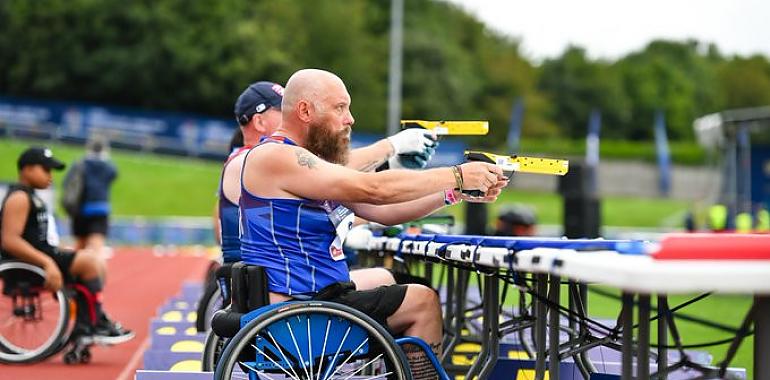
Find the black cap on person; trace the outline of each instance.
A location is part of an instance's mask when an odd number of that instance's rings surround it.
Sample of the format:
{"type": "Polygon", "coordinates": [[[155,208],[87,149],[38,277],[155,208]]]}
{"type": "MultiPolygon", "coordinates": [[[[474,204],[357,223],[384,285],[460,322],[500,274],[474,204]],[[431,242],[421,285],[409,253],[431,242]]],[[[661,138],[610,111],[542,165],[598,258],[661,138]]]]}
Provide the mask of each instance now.
{"type": "Polygon", "coordinates": [[[284,91],[284,89],[281,85],[271,82],[261,81],[251,84],[238,98],[234,107],[234,111],[237,122],[242,126],[248,124],[254,114],[266,112],[270,107],[280,109],[284,91]]]}
{"type": "Polygon", "coordinates": [[[17,168],[20,170],[26,166],[39,164],[48,169],[61,170],[67,166],[64,163],[53,157],[53,153],[50,149],[42,147],[30,147],[19,156],[17,163],[17,168]]]}

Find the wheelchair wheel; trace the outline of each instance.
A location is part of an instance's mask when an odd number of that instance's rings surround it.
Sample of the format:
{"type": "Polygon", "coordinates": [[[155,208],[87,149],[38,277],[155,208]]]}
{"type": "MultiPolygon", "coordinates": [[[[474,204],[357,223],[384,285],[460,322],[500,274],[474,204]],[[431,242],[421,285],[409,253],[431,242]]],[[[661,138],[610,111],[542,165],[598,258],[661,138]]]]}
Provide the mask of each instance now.
{"type": "Polygon", "coordinates": [[[197,309],[196,329],[200,332],[206,332],[211,330],[211,319],[214,313],[223,308],[223,299],[221,291],[218,286],[216,281],[212,281],[206,285],[206,288],[199,301],[197,309]]]}
{"type": "Polygon", "coordinates": [[[204,345],[202,357],[202,370],[205,372],[211,372],[215,370],[216,364],[221,356],[228,339],[226,338],[220,337],[210,330],[207,333],[204,345]]]}
{"type": "Polygon", "coordinates": [[[348,379],[354,376],[358,379],[376,379],[411,380],[411,373],[404,353],[382,326],[361,312],[340,304],[310,301],[306,302],[291,302],[261,314],[244,326],[227,345],[216,367],[215,379],[269,379],[288,378],[296,380],[348,379]]]}
{"type": "Polygon", "coordinates": [[[26,263],[12,261],[0,263],[0,287],[2,291],[0,298],[0,363],[28,363],[42,360],[53,354],[64,344],[71,325],[69,298],[62,289],[56,292],[47,291],[43,287],[45,275],[42,269],[26,263]]]}

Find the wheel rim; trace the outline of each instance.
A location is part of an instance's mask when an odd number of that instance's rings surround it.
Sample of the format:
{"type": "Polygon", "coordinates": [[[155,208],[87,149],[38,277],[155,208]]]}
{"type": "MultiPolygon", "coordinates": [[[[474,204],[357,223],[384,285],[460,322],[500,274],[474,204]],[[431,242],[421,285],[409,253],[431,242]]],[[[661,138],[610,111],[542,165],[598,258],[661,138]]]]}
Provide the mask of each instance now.
{"type": "Polygon", "coordinates": [[[215,312],[222,309],[223,301],[221,290],[217,288],[209,299],[205,308],[204,321],[205,331],[211,331],[211,320],[215,312]]]}
{"type": "Polygon", "coordinates": [[[4,293],[0,298],[0,349],[0,360],[11,362],[21,362],[30,361],[42,358],[56,346],[62,338],[69,323],[69,305],[68,300],[63,291],[52,292],[41,289],[38,284],[42,284],[44,277],[44,271],[37,267],[23,263],[14,262],[0,264],[0,283],[4,293]],[[6,279],[6,275],[10,274],[12,270],[23,270],[33,274],[38,277],[29,282],[35,284],[26,289],[37,295],[23,297],[6,279]]]}
{"type": "Polygon", "coordinates": [[[336,305],[331,308],[320,303],[308,303],[288,306],[289,308],[261,316],[248,324],[227,346],[218,365],[215,379],[263,379],[270,380],[287,379],[337,380],[360,379],[409,379],[408,371],[403,354],[383,328],[364,315],[348,308],[342,308],[336,305]]]}
{"type": "Polygon", "coordinates": [[[209,330],[205,340],[202,358],[202,371],[207,372],[214,371],[217,362],[221,356],[226,344],[226,338],[219,337],[211,330],[209,330]]]}

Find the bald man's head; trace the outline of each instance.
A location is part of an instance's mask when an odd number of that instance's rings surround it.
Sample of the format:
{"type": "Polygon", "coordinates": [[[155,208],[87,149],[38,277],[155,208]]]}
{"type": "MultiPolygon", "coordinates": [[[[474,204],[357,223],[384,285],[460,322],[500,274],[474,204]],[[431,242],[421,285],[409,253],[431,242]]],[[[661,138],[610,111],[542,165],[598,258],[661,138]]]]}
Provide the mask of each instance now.
{"type": "Polygon", "coordinates": [[[334,74],[327,71],[315,69],[306,69],[295,72],[288,80],[284,92],[282,107],[282,127],[292,134],[296,138],[301,138],[300,145],[327,161],[342,164],[346,163],[350,148],[350,135],[352,127],[355,121],[350,110],[351,99],[342,80],[334,74]]]}
{"type": "Polygon", "coordinates": [[[344,84],[338,76],[328,71],[317,69],[303,69],[294,73],[287,82],[282,103],[282,109],[290,110],[294,109],[299,102],[303,100],[310,102],[317,107],[321,106],[322,101],[329,93],[333,89],[343,89],[347,92],[344,84]]]}

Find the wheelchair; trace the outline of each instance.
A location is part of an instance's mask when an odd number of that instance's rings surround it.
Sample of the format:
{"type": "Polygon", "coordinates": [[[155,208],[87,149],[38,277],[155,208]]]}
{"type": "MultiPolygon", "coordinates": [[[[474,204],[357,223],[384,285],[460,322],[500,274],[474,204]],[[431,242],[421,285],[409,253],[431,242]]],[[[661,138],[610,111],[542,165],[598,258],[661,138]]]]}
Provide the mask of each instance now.
{"type": "Polygon", "coordinates": [[[215,312],[225,307],[229,304],[229,290],[230,272],[232,263],[221,264],[215,261],[209,266],[204,284],[204,289],[197,303],[196,318],[195,327],[198,332],[208,332],[211,328],[211,319],[215,312]]]}
{"type": "Polygon", "coordinates": [[[232,300],[229,309],[217,311],[212,320],[212,331],[221,339],[225,339],[224,349],[216,360],[215,379],[276,379],[280,378],[303,379],[342,379],[359,378],[408,380],[412,378],[408,362],[400,346],[404,344],[415,345],[426,352],[440,378],[444,380],[450,379],[425,341],[412,337],[393,338],[384,327],[360,311],[337,303],[320,301],[293,301],[269,304],[264,269],[254,266],[239,264],[232,265],[232,300]]]}
{"type": "Polygon", "coordinates": [[[207,287],[198,304],[196,326],[199,332],[206,332],[206,335],[202,357],[202,370],[208,372],[213,371],[217,360],[223,349],[226,339],[219,336],[212,331],[211,327],[211,323],[214,313],[220,310],[229,308],[231,296],[231,275],[234,263],[225,263],[216,269],[212,279],[208,282],[207,287]]]}
{"type": "Polygon", "coordinates": [[[17,364],[39,362],[66,349],[64,360],[66,364],[87,363],[91,358],[90,347],[92,343],[83,340],[74,332],[77,312],[77,293],[85,290],[78,286],[69,284],[55,292],[44,289],[45,273],[41,268],[27,263],[11,260],[2,260],[0,264],[0,287],[2,291],[0,298],[0,363],[17,364]]]}

